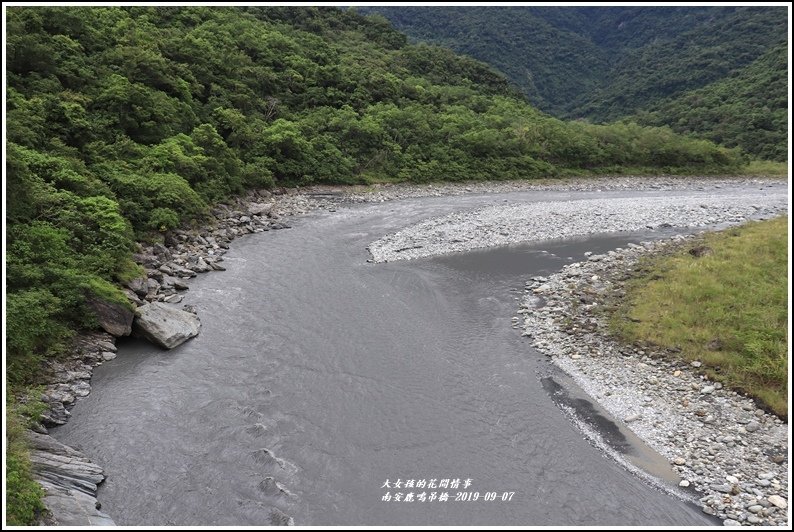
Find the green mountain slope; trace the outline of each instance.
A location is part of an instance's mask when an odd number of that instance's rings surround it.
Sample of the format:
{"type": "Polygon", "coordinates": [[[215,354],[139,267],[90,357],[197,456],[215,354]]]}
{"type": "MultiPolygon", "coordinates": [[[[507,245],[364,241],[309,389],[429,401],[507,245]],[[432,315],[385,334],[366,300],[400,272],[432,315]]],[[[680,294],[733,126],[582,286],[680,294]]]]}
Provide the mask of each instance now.
{"type": "Polygon", "coordinates": [[[566,113],[572,102],[601,85],[610,62],[607,52],[594,44],[588,35],[577,33],[586,23],[582,16],[567,17],[561,8],[545,8],[553,11],[548,15],[560,13],[559,19],[553,16],[549,22],[536,9],[504,7],[383,7],[379,8],[357,8],[361,12],[382,14],[399,29],[406,32],[415,39],[435,43],[486,62],[503,72],[525,93],[532,104],[545,111],[562,116],[566,113]]]}
{"type": "Polygon", "coordinates": [[[734,75],[704,87],[656,104],[644,112],[633,117],[639,123],[650,125],[670,125],[674,131],[686,134],[694,133],[699,136],[727,146],[738,146],[747,152],[766,160],[785,161],[787,157],[788,104],[787,75],[787,46],[779,45],[751,64],[734,75]]]}
{"type": "Polygon", "coordinates": [[[771,48],[786,42],[787,30],[785,13],[772,8],[738,8],[731,12],[726,12],[671,39],[659,39],[638,48],[626,50],[610,70],[607,83],[591,95],[586,102],[571,111],[572,116],[585,116],[594,121],[611,121],[648,107],[660,101],[693,89],[699,88],[729,76],[759,58],[771,48]]]}
{"type": "MultiPolygon", "coordinates": [[[[736,80],[743,69],[777,46],[787,44],[787,11],[783,7],[378,7],[359,9],[382,14],[414,39],[439,43],[487,62],[506,74],[526,95],[533,104],[555,116],[588,120],[600,123],[613,121],[647,111],[655,112],[651,123],[669,125],[679,130],[680,114],[666,118],[661,110],[670,107],[662,103],[716,82],[736,80]]],[[[744,121],[741,114],[754,112],[755,104],[736,101],[734,105],[722,107],[721,112],[737,113],[723,120],[750,126],[749,133],[730,127],[718,137],[729,146],[740,145],[755,156],[764,157],[785,151],[786,124],[776,120],[773,134],[762,128],[757,131],[762,142],[751,143],[739,138],[739,134],[752,135],[757,129],[753,122],[744,121]]],[[[757,69],[768,69],[764,76],[777,79],[787,77],[785,62],[760,62],[754,75],[762,75],[757,69]]],[[[703,121],[693,118],[687,131],[708,138],[717,139],[703,121]]],[[[767,88],[763,92],[776,101],[785,97],[786,86],[774,83],[774,95],[767,88]]]]}

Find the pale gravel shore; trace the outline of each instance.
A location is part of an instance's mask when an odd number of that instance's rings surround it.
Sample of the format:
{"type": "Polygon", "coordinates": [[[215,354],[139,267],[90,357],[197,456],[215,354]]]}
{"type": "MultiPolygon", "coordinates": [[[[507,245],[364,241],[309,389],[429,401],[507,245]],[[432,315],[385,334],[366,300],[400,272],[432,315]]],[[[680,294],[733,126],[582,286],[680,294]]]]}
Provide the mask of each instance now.
{"type": "Polygon", "coordinates": [[[751,400],[710,381],[695,367],[671,353],[649,347],[626,346],[609,336],[605,315],[599,310],[605,299],[621,292],[628,273],[642,256],[662,251],[675,243],[687,244],[692,238],[680,236],[591,257],[588,261],[569,265],[551,276],[530,281],[519,312],[524,315],[523,334],[532,339],[532,345],[573,378],[575,382],[611,414],[667,459],[682,478],[682,485],[695,490],[697,501],[705,513],[717,516],[728,524],[784,526],[788,519],[788,425],[779,418],[760,409],[751,400]]]}

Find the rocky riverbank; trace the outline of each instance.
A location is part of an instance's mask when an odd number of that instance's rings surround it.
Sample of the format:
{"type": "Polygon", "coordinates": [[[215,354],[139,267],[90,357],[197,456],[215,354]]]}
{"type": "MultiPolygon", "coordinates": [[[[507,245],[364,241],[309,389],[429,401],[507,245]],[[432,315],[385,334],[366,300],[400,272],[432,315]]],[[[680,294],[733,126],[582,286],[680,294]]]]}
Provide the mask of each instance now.
{"type": "Polygon", "coordinates": [[[319,191],[313,196],[287,191],[274,195],[268,191],[257,191],[228,205],[217,205],[208,224],[201,229],[179,230],[167,234],[163,243],[141,244],[133,257],[146,274],[127,283],[123,288],[131,308],[111,302],[89,301],[104,331],[87,333],[78,336],[64,356],[46,361],[43,380],[47,383],[41,396],[45,409],[30,435],[34,477],[45,490],[44,502],[49,512],[40,524],[69,526],[114,524],[111,518],[98,510],[100,505],[96,498],[97,487],[104,479],[103,469],[77,450],[60,444],[48,434],[48,429],[66,423],[76,402],[90,393],[90,381],[95,367],[116,357],[116,338],[135,333],[165,348],[173,348],[199,333],[200,323],[190,306],[178,307],[192,277],[211,271],[223,271],[223,256],[234,238],[248,234],[289,228],[288,217],[321,209],[333,210],[345,197],[332,192],[319,191]]]}
{"type": "MultiPolygon", "coordinates": [[[[732,185],[754,186],[761,190],[779,185],[777,181],[767,179],[739,178],[702,179],[667,177],[648,178],[607,177],[543,182],[496,182],[467,184],[415,185],[406,184],[365,187],[315,187],[274,191],[260,190],[213,209],[211,219],[201,228],[176,230],[166,234],[162,243],[140,244],[134,258],[146,274],[125,284],[124,291],[132,308],[97,302],[95,309],[105,332],[85,334],[77,338],[72,349],[61,358],[49,361],[46,370],[46,385],[42,398],[47,408],[36,431],[47,434],[47,428],[65,423],[75,402],[89,394],[91,375],[94,367],[116,356],[115,339],[133,331],[135,314],[141,315],[143,308],[153,309],[157,303],[177,309],[189,287],[189,279],[201,273],[225,270],[222,258],[236,237],[267,231],[289,229],[291,217],[315,211],[333,211],[345,204],[386,201],[404,198],[450,195],[498,193],[533,190],[543,191],[670,190],[715,190],[732,185]]],[[[72,491],[73,504],[68,504],[69,490],[60,490],[60,503],[49,507],[56,522],[77,524],[85,514],[84,492],[72,491]]],[[[184,329],[176,342],[181,342],[198,333],[198,327],[190,317],[184,317],[184,329]]],[[[737,219],[751,213],[750,207],[740,211],[724,211],[737,219]]],[[[49,484],[41,482],[50,494],[56,485],[51,478],[49,484]]],[[[162,345],[167,347],[175,345],[166,333],[162,345]]],[[[498,245],[501,241],[497,238],[485,245],[498,245]]],[[[57,456],[50,456],[49,460],[58,460],[57,456]]]]}
{"type": "Polygon", "coordinates": [[[524,315],[524,335],[532,338],[532,345],[569,374],[589,394],[666,458],[681,477],[681,486],[693,489],[704,512],[719,517],[727,525],[786,525],[788,517],[788,427],[781,419],[758,408],[753,401],[710,380],[699,371],[700,362],[687,363],[674,353],[651,348],[623,345],[607,334],[606,315],[601,310],[609,300],[624,293],[623,285],[640,258],[651,253],[662,253],[674,246],[686,244],[692,238],[681,236],[667,240],[633,245],[601,255],[590,255],[587,262],[571,264],[547,278],[536,278],[528,282],[520,313],[524,315]]]}

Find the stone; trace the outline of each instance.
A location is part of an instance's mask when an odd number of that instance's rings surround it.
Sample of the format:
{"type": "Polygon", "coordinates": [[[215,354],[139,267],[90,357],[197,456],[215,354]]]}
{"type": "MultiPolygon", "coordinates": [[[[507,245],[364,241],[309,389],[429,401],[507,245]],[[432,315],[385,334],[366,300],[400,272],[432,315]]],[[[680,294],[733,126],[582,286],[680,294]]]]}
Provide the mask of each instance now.
{"type": "Polygon", "coordinates": [[[702,366],[702,362],[698,361],[692,361],[690,365],[693,367],[698,368],[699,368],[702,366]]]}
{"type": "Polygon", "coordinates": [[[673,463],[676,465],[684,465],[686,464],[686,460],[682,457],[677,457],[673,459],[673,463]]]}
{"type": "Polygon", "coordinates": [[[142,265],[147,268],[156,269],[163,263],[155,256],[150,254],[143,254],[135,253],[132,257],[135,262],[142,265]]]}
{"type": "Polygon", "coordinates": [[[132,280],[126,283],[127,288],[131,290],[140,297],[144,297],[148,292],[147,277],[140,277],[132,280]]]}
{"type": "Polygon", "coordinates": [[[115,359],[118,353],[107,351],[101,353],[101,355],[103,359],[107,361],[115,359]]]}
{"type": "Polygon", "coordinates": [[[120,303],[114,302],[106,301],[93,294],[88,294],[86,300],[89,307],[94,313],[101,327],[107,332],[115,336],[126,336],[131,333],[134,316],[133,310],[129,307],[120,303]]]}
{"type": "Polygon", "coordinates": [[[745,430],[748,432],[753,432],[758,431],[761,427],[761,425],[756,421],[751,421],[745,426],[745,430]]]}
{"type": "Polygon", "coordinates": [[[786,500],[782,497],[777,495],[769,496],[767,500],[773,505],[781,509],[786,509],[788,505],[786,500]]]}
{"type": "Polygon", "coordinates": [[[763,510],[763,506],[756,504],[748,507],[747,510],[752,513],[758,513],[762,511],[763,510]]]}
{"type": "Polygon", "coordinates": [[[127,288],[123,288],[122,290],[125,295],[130,303],[134,304],[136,307],[144,303],[137,294],[133,291],[127,288]]]}
{"type": "Polygon", "coordinates": [[[208,271],[211,269],[209,265],[205,262],[203,258],[200,257],[197,261],[195,267],[194,265],[193,270],[200,273],[204,273],[208,271]]]}
{"type": "Polygon", "coordinates": [[[731,493],[732,489],[732,487],[728,484],[712,484],[708,487],[713,490],[722,493],[731,493]]]}
{"type": "Polygon", "coordinates": [[[733,519],[726,519],[722,522],[724,526],[741,526],[740,522],[733,519]]]}
{"type": "Polygon", "coordinates": [[[167,349],[171,349],[199,334],[200,326],[200,320],[196,315],[170,306],[163,303],[154,302],[138,308],[135,313],[135,329],[137,334],[167,349]]]}
{"type": "Polygon", "coordinates": [[[709,394],[713,393],[715,389],[714,386],[706,386],[701,389],[701,393],[704,394],[709,394]]]}
{"type": "Polygon", "coordinates": [[[624,422],[629,423],[639,420],[643,416],[640,414],[632,414],[624,419],[624,422]]]}
{"type": "Polygon", "coordinates": [[[690,486],[690,482],[688,480],[684,479],[680,481],[678,485],[681,487],[685,488],[690,486]]]}
{"type": "Polygon", "coordinates": [[[251,215],[266,215],[270,213],[272,209],[273,205],[272,203],[252,203],[248,206],[248,210],[251,215]]]}
{"type": "Polygon", "coordinates": [[[172,285],[174,289],[182,291],[187,290],[189,289],[189,285],[188,285],[183,281],[179,279],[175,278],[176,279],[172,281],[172,285]]]}

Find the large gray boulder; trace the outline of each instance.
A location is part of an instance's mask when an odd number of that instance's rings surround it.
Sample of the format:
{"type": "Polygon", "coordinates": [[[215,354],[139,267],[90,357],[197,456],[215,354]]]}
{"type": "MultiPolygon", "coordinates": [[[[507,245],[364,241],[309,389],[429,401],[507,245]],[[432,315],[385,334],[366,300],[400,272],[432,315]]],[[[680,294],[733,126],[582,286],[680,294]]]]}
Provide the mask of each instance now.
{"type": "Polygon", "coordinates": [[[117,337],[130,335],[134,316],[131,307],[118,303],[104,300],[94,295],[89,295],[86,299],[88,305],[93,311],[101,327],[107,332],[117,337]]]}
{"type": "Polygon", "coordinates": [[[135,333],[164,348],[171,349],[181,344],[187,340],[199,334],[200,326],[200,320],[196,315],[159,302],[154,302],[138,308],[135,312],[135,319],[134,323],[135,333]]]}

